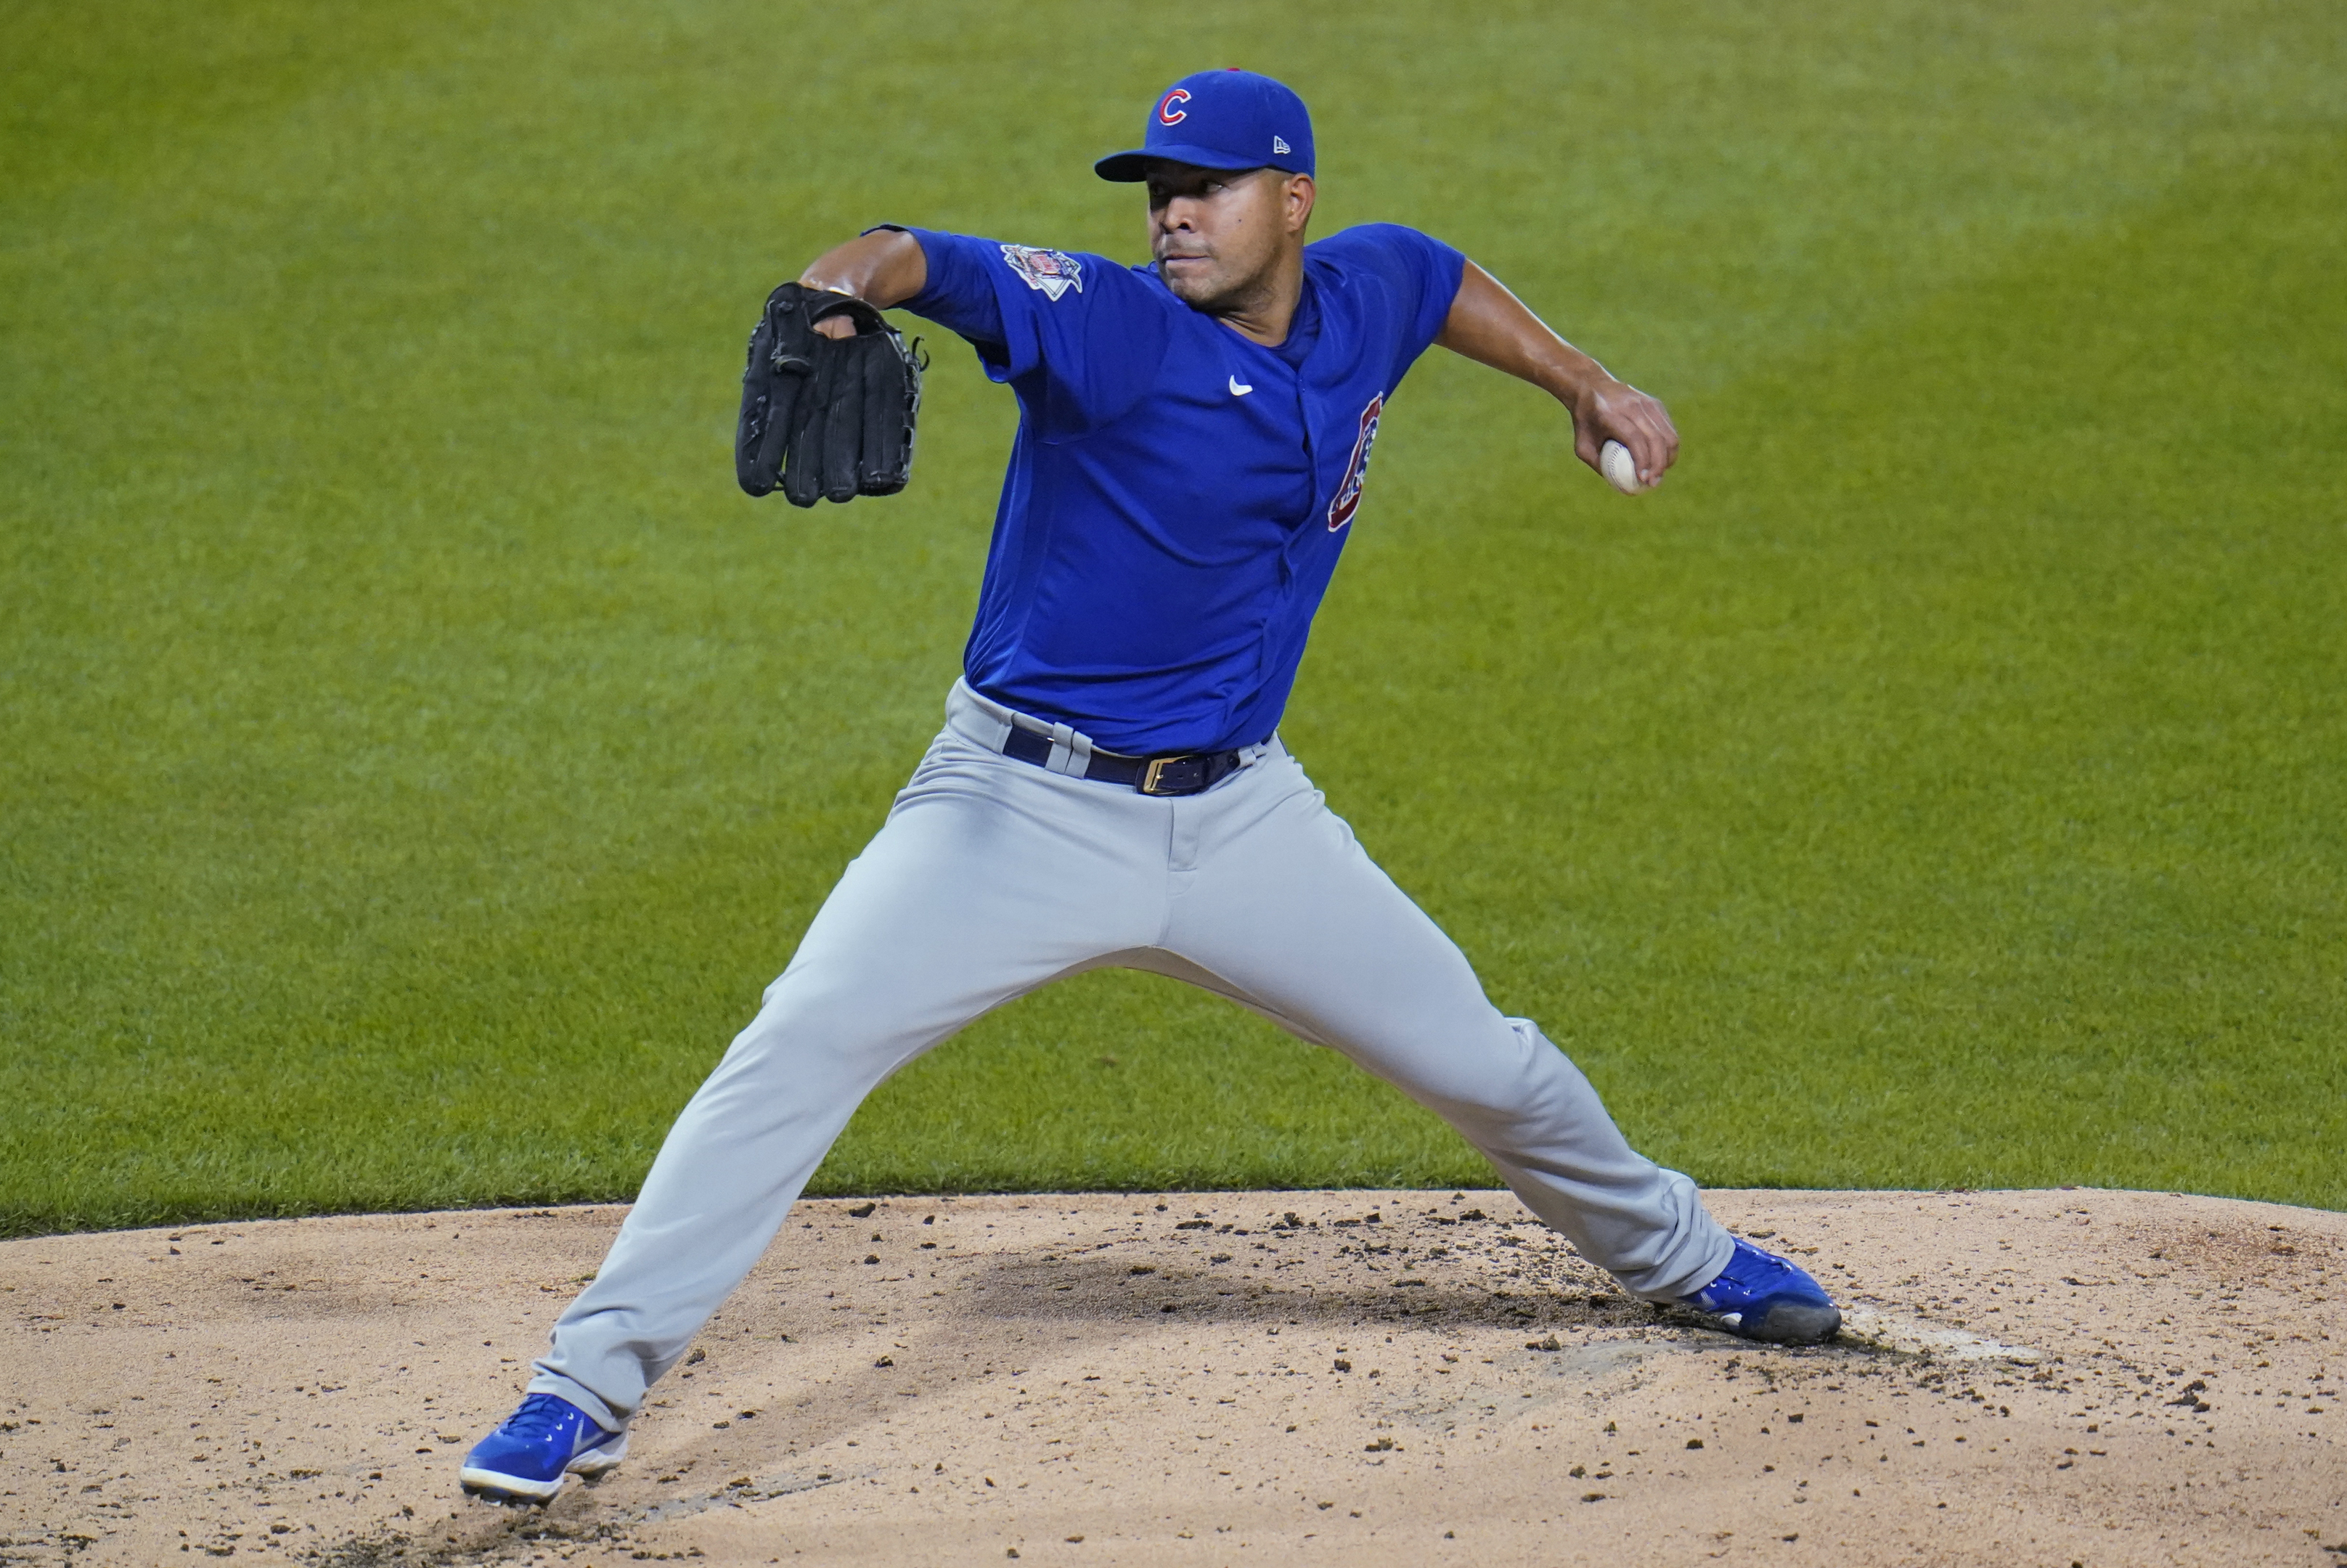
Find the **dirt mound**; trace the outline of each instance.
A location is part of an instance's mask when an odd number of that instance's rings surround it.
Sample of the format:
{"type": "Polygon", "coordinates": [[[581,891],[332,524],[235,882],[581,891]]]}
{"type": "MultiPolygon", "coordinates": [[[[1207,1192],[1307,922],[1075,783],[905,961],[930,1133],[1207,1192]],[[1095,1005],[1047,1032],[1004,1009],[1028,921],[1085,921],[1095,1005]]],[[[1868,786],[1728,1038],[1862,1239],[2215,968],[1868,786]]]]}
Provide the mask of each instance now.
{"type": "Polygon", "coordinates": [[[2207,1198],[2069,1191],[1974,1194],[1715,1192],[1715,1213],[1809,1266],[1850,1307],[1844,1342],[1811,1351],[1757,1348],[1624,1296],[1502,1193],[1371,1192],[885,1200],[808,1204],[639,1421],[627,1464],[540,1512],[466,1501],[455,1485],[462,1450],[509,1409],[552,1317],[597,1264],[623,1212],[617,1207],[345,1218],[46,1238],[0,1243],[6,1375],[0,1397],[0,1563],[156,1563],[231,1556],[324,1564],[558,1562],[1226,1563],[2347,1563],[2347,1471],[2337,1390],[2347,1375],[2347,1215],[2207,1198]]]}

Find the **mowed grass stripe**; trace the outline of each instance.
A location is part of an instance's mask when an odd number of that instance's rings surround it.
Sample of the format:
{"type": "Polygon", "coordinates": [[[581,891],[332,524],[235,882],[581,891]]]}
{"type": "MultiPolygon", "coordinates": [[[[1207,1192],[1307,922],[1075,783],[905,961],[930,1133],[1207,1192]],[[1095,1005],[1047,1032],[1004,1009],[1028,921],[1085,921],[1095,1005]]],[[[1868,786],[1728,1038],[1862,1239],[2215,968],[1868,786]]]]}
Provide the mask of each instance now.
{"type": "MultiPolygon", "coordinates": [[[[2337,825],[2337,429],[2339,45],[2313,6],[2243,10],[2224,28],[2186,9],[1909,12],[1493,14],[1472,29],[1398,7],[1348,36],[1251,34],[1320,107],[1331,222],[1394,215],[1460,241],[1682,414],[1690,458],[1663,496],[1628,504],[1573,468],[1537,395],[1434,356],[1404,390],[1286,733],[1374,851],[1471,948],[1496,999],[1566,1041],[1645,1146],[1708,1181],[1829,1184],[2100,1181],[2339,1204],[2337,825]]],[[[621,1196],[918,752],[967,624],[1009,410],[945,344],[914,492],[885,507],[787,516],[731,495],[723,452],[746,313],[775,275],[839,233],[887,215],[1131,253],[1135,217],[1081,171],[1159,82],[1197,61],[1071,7],[1022,33],[974,8],[830,19],[827,52],[777,95],[791,28],[712,5],[374,23],[296,49],[292,13],[238,9],[238,53],[198,57],[165,12],[152,49],[57,48],[42,6],[12,14],[36,108],[7,123],[10,159],[59,172],[0,194],[0,1225],[19,1230],[223,1214],[621,1196]],[[1024,83],[1058,112],[1004,117],[1024,83]]],[[[1483,1167],[1439,1125],[1343,1065],[1178,987],[1100,976],[1010,1008],[882,1089],[819,1177],[824,1189],[1459,1183],[1483,1167]]]]}

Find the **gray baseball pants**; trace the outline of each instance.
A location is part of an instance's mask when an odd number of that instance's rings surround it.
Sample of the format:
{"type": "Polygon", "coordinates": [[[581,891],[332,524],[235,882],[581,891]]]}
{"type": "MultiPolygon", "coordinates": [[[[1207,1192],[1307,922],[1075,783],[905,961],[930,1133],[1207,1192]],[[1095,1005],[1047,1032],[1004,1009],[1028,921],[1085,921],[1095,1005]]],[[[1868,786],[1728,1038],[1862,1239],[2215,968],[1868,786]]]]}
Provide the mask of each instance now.
{"type": "Polygon", "coordinates": [[[1733,1249],[1687,1176],[1658,1167],[1628,1146],[1583,1074],[1528,1020],[1503,1017],[1485,997],[1463,954],[1373,863],[1276,737],[1244,767],[1200,795],[1161,798],[1081,776],[1091,745],[1081,734],[1009,712],[957,682],[945,725],[865,852],[849,866],[761,1008],[677,1120],[599,1275],[559,1317],[529,1389],[560,1395],[616,1430],[753,1267],[857,1105],[887,1077],[988,1010],[1065,976],[1112,965],[1172,976],[1232,999],[1308,1041],[1331,1047],[1439,1113],[1484,1155],[1532,1211],[1641,1297],[1673,1300],[1711,1282],[1733,1249]],[[999,754],[1012,725],[1053,737],[1047,767],[999,754]]]}

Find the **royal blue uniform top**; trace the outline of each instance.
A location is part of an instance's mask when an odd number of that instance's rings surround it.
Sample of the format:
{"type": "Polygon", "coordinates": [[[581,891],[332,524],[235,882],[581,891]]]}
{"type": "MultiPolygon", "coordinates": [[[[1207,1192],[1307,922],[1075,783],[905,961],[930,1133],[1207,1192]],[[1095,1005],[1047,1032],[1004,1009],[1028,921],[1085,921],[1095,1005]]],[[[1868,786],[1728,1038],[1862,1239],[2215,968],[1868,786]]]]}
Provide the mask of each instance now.
{"type": "Polygon", "coordinates": [[[1013,387],[1021,409],[964,668],[972,687],[1010,707],[1076,728],[1110,751],[1141,755],[1251,746],[1274,733],[1357,506],[1384,401],[1442,328],[1463,274],[1461,253],[1405,227],[1368,224],[1307,245],[1302,299],[1287,341],[1268,348],[1183,303],[1149,267],[914,229],[928,266],[926,287],[904,306],[971,341],[989,376],[1013,387]]]}

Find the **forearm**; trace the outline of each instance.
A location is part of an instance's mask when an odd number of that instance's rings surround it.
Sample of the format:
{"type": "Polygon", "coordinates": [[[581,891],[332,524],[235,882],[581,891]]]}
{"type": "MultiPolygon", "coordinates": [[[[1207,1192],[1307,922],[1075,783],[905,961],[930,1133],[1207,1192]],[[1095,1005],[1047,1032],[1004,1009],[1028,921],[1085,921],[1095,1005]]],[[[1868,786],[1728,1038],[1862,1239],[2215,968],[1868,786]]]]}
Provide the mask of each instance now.
{"type": "Polygon", "coordinates": [[[1538,385],[1558,399],[1572,415],[1576,455],[1593,468],[1600,467],[1604,442],[1617,439],[1630,451],[1642,487],[1658,483],[1676,459],[1679,437],[1661,403],[1614,377],[1600,364],[1563,339],[1486,272],[1470,261],[1437,342],[1462,355],[1538,385]]]}
{"type": "Polygon", "coordinates": [[[927,282],[927,261],[919,242],[910,233],[891,230],[880,230],[860,236],[829,251],[809,264],[797,281],[807,289],[851,294],[884,310],[897,305],[919,293],[927,282]]]}
{"type": "Polygon", "coordinates": [[[1487,272],[1469,261],[1458,292],[1437,343],[1471,359],[1541,386],[1569,407],[1575,407],[1597,385],[1614,380],[1599,363],[1564,340],[1487,272]]]}

